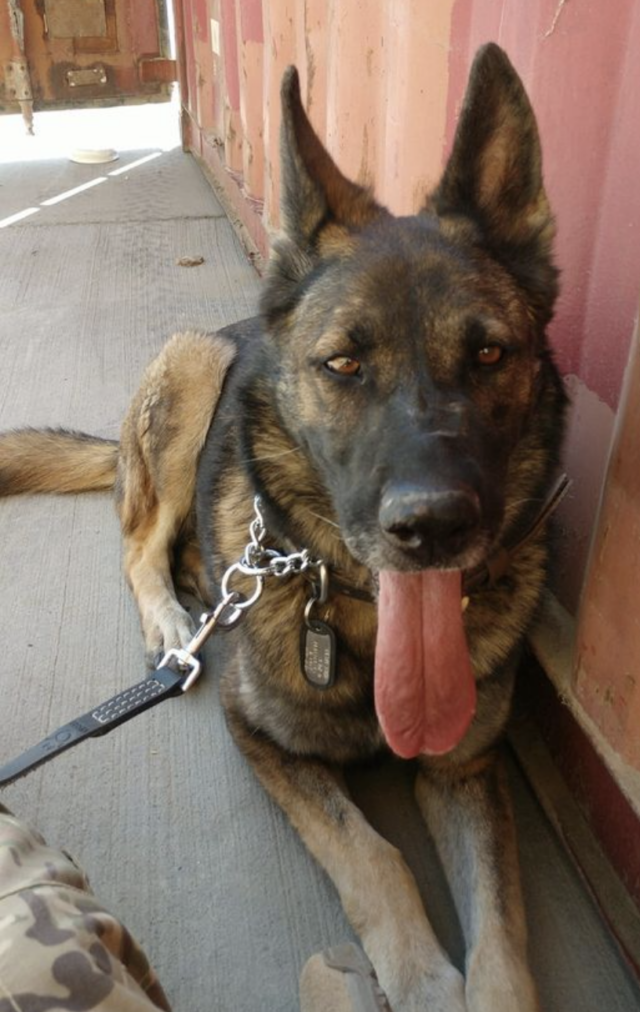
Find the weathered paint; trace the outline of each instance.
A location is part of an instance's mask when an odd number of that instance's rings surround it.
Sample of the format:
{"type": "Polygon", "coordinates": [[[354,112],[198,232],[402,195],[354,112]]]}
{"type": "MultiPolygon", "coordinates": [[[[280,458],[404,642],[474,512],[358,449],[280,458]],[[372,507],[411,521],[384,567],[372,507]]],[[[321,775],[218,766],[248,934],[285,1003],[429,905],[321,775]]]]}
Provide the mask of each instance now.
{"type": "Polygon", "coordinates": [[[262,20],[262,4],[261,0],[239,0],[238,7],[241,25],[241,29],[240,36],[243,43],[251,42],[263,44],[264,39],[263,27],[262,20]]]}
{"type": "Polygon", "coordinates": [[[300,7],[298,0],[279,0],[279,3],[269,2],[263,3],[264,31],[265,40],[264,53],[264,141],[265,157],[264,164],[265,176],[263,188],[264,208],[264,224],[267,231],[273,231],[278,224],[279,183],[280,179],[278,158],[280,114],[279,107],[280,81],[284,70],[292,62],[301,62],[305,67],[305,61],[300,61],[297,49],[296,15],[304,18],[307,10],[300,7]]]}
{"type": "Polygon", "coordinates": [[[449,38],[453,0],[427,5],[418,0],[356,0],[348,5],[336,0],[283,0],[262,4],[262,0],[183,0],[185,27],[191,11],[206,8],[196,20],[196,28],[208,18],[219,18],[222,44],[207,78],[199,56],[199,91],[216,82],[214,99],[205,106],[222,110],[212,126],[193,90],[193,75],[189,81],[190,131],[197,151],[208,145],[198,134],[214,131],[224,147],[224,160],[215,155],[213,164],[223,166],[237,178],[238,200],[247,199],[259,220],[250,228],[263,252],[267,252],[267,235],[279,226],[279,89],[283,70],[292,62],[298,66],[307,106],[315,126],[343,170],[366,184],[374,184],[378,197],[398,214],[417,210],[441,169],[446,115],[449,38]]]}
{"type": "Polygon", "coordinates": [[[243,140],[240,113],[240,92],[238,46],[238,38],[236,20],[236,0],[220,0],[221,54],[225,86],[224,91],[224,142],[226,163],[231,172],[242,172],[242,154],[243,140]]]}
{"type": "Polygon", "coordinates": [[[253,195],[253,200],[261,200],[264,170],[263,119],[263,48],[262,5],[261,0],[240,0],[236,13],[238,37],[241,43],[239,47],[239,78],[243,83],[239,97],[241,126],[242,176],[247,196],[253,195]]]}
{"type": "MultiPolygon", "coordinates": [[[[622,791],[616,777],[621,765],[619,760],[610,769],[605,765],[600,750],[597,729],[590,738],[585,731],[585,721],[575,719],[572,713],[573,706],[559,705],[554,687],[539,667],[530,664],[527,671],[527,677],[520,680],[518,687],[518,704],[527,712],[536,714],[537,723],[544,728],[545,741],[568,786],[594,829],[601,847],[640,911],[640,880],[639,813],[637,791],[634,798],[630,792],[637,783],[638,773],[627,776],[622,791]]],[[[603,912],[608,915],[608,898],[602,895],[603,912]]],[[[614,924],[618,911],[613,911],[614,924]]]]}
{"type": "Polygon", "coordinates": [[[564,455],[572,482],[570,493],[560,506],[557,519],[559,551],[555,559],[553,570],[554,591],[573,614],[578,610],[585,574],[585,568],[593,538],[594,520],[602,492],[603,478],[606,472],[616,417],[614,410],[593,391],[575,374],[569,374],[564,377],[571,404],[565,440],[564,455]]]}
{"type": "Polygon", "coordinates": [[[0,33],[4,38],[5,56],[8,58],[2,60],[5,100],[10,102],[15,101],[20,109],[27,133],[33,134],[33,93],[30,70],[25,51],[25,34],[24,17],[19,0],[8,0],[2,18],[4,35],[0,33]]]}
{"type": "Polygon", "coordinates": [[[636,590],[640,565],[640,456],[638,445],[640,430],[640,346],[637,335],[627,375],[597,534],[594,545],[580,613],[576,649],[575,687],[578,698],[622,758],[640,770],[640,612],[636,590]]]}
{"type": "Polygon", "coordinates": [[[385,90],[385,134],[377,159],[376,170],[380,198],[395,214],[412,214],[423,204],[427,193],[437,181],[443,166],[446,119],[446,103],[449,78],[449,64],[452,0],[427,5],[420,0],[393,3],[387,11],[384,60],[387,68],[387,80],[385,90]]]}

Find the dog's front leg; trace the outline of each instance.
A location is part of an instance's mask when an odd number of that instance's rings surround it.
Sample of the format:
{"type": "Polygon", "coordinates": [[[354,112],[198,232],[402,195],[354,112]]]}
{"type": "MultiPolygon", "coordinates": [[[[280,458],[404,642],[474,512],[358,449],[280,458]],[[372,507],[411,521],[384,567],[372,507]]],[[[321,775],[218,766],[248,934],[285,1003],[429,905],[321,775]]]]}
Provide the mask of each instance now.
{"type": "Polygon", "coordinates": [[[376,833],[346,794],[339,774],[321,762],[290,755],[282,750],[264,735],[248,728],[240,715],[228,711],[228,719],[234,737],[265,788],[283,809],[311,852],[328,873],[337,888],[346,914],[359,936],[395,1012],[465,1012],[462,977],[443,954],[424,912],[415,882],[398,851],[376,833]]]}
{"type": "Polygon", "coordinates": [[[465,994],[468,1012],[537,1012],[540,1008],[534,983],[527,964],[525,919],[521,892],[513,817],[504,768],[500,759],[491,755],[461,766],[426,763],[417,780],[417,798],[426,821],[433,836],[455,899],[467,945],[465,994]]]}
{"type": "MultiPolygon", "coordinates": [[[[176,539],[191,533],[193,504],[198,461],[221,391],[224,379],[235,354],[234,346],[223,337],[188,331],[174,335],[148,367],[123,423],[120,445],[117,498],[125,549],[125,571],[139,609],[149,664],[154,667],[168,649],[187,645],[193,634],[195,625],[177,599],[172,569],[176,539]]],[[[199,590],[201,565],[198,552],[190,545],[181,562],[192,563],[191,580],[194,589],[199,590]]]]}

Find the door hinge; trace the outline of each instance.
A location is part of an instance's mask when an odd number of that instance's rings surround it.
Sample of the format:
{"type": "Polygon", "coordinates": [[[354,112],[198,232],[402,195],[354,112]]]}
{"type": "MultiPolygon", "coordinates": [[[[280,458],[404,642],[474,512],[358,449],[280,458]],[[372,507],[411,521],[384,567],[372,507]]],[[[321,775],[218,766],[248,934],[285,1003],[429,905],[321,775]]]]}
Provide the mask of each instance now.
{"type": "Polygon", "coordinates": [[[13,60],[5,64],[5,85],[8,98],[20,101],[29,101],[33,97],[32,92],[29,68],[26,60],[13,60]]]}

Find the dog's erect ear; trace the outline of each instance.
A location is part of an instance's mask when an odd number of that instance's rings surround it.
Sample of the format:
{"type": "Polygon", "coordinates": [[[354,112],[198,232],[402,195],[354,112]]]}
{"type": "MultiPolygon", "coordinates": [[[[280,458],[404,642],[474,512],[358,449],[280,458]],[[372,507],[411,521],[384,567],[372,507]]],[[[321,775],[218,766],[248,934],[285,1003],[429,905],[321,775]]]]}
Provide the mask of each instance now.
{"type": "Polygon", "coordinates": [[[361,228],[382,211],[368,190],[348,180],[339,170],[315,133],[302,106],[298,73],[295,67],[289,67],[283,77],[281,92],[282,104],[281,156],[282,174],[282,191],[281,208],[284,231],[301,249],[306,250],[313,246],[323,227],[329,224],[335,224],[351,229],[361,228]]]}
{"type": "Polygon", "coordinates": [[[272,323],[293,308],[303,291],[302,283],[323,259],[339,256],[350,248],[349,234],[361,229],[378,216],[388,213],[376,203],[368,190],[347,179],[339,170],[315,133],[302,106],[298,73],[293,66],[285,72],[281,88],[282,106],[281,152],[282,181],[281,214],[283,232],[273,241],[260,305],[267,322],[272,323]]]}
{"type": "Polygon", "coordinates": [[[521,81],[506,55],[496,44],[488,44],[479,50],[474,60],[451,155],[439,185],[430,197],[427,208],[441,216],[462,215],[471,219],[479,226],[483,242],[528,291],[538,318],[543,325],[550,318],[557,290],[557,272],[552,263],[551,250],[555,227],[543,183],[541,150],[535,116],[521,81]]]}

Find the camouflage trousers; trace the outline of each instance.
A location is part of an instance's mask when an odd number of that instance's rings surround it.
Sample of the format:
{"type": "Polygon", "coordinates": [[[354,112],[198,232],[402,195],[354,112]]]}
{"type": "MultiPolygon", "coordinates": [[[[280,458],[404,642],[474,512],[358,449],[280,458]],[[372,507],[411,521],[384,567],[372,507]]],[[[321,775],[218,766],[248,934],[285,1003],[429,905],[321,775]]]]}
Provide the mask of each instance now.
{"type": "Polygon", "coordinates": [[[48,847],[40,835],[15,818],[0,804],[0,1012],[145,1012],[170,1011],[170,1006],[145,955],[124,926],[101,906],[92,893],[83,871],[63,852],[48,847]]]}
{"type": "MultiPolygon", "coordinates": [[[[143,951],[120,921],[104,909],[92,893],[85,874],[66,853],[50,848],[39,834],[14,817],[0,803],[0,1012],[171,1012],[168,1001],[143,951]]],[[[309,958],[302,972],[300,992],[301,1012],[392,1012],[367,958],[355,945],[349,943],[309,958]]]]}

